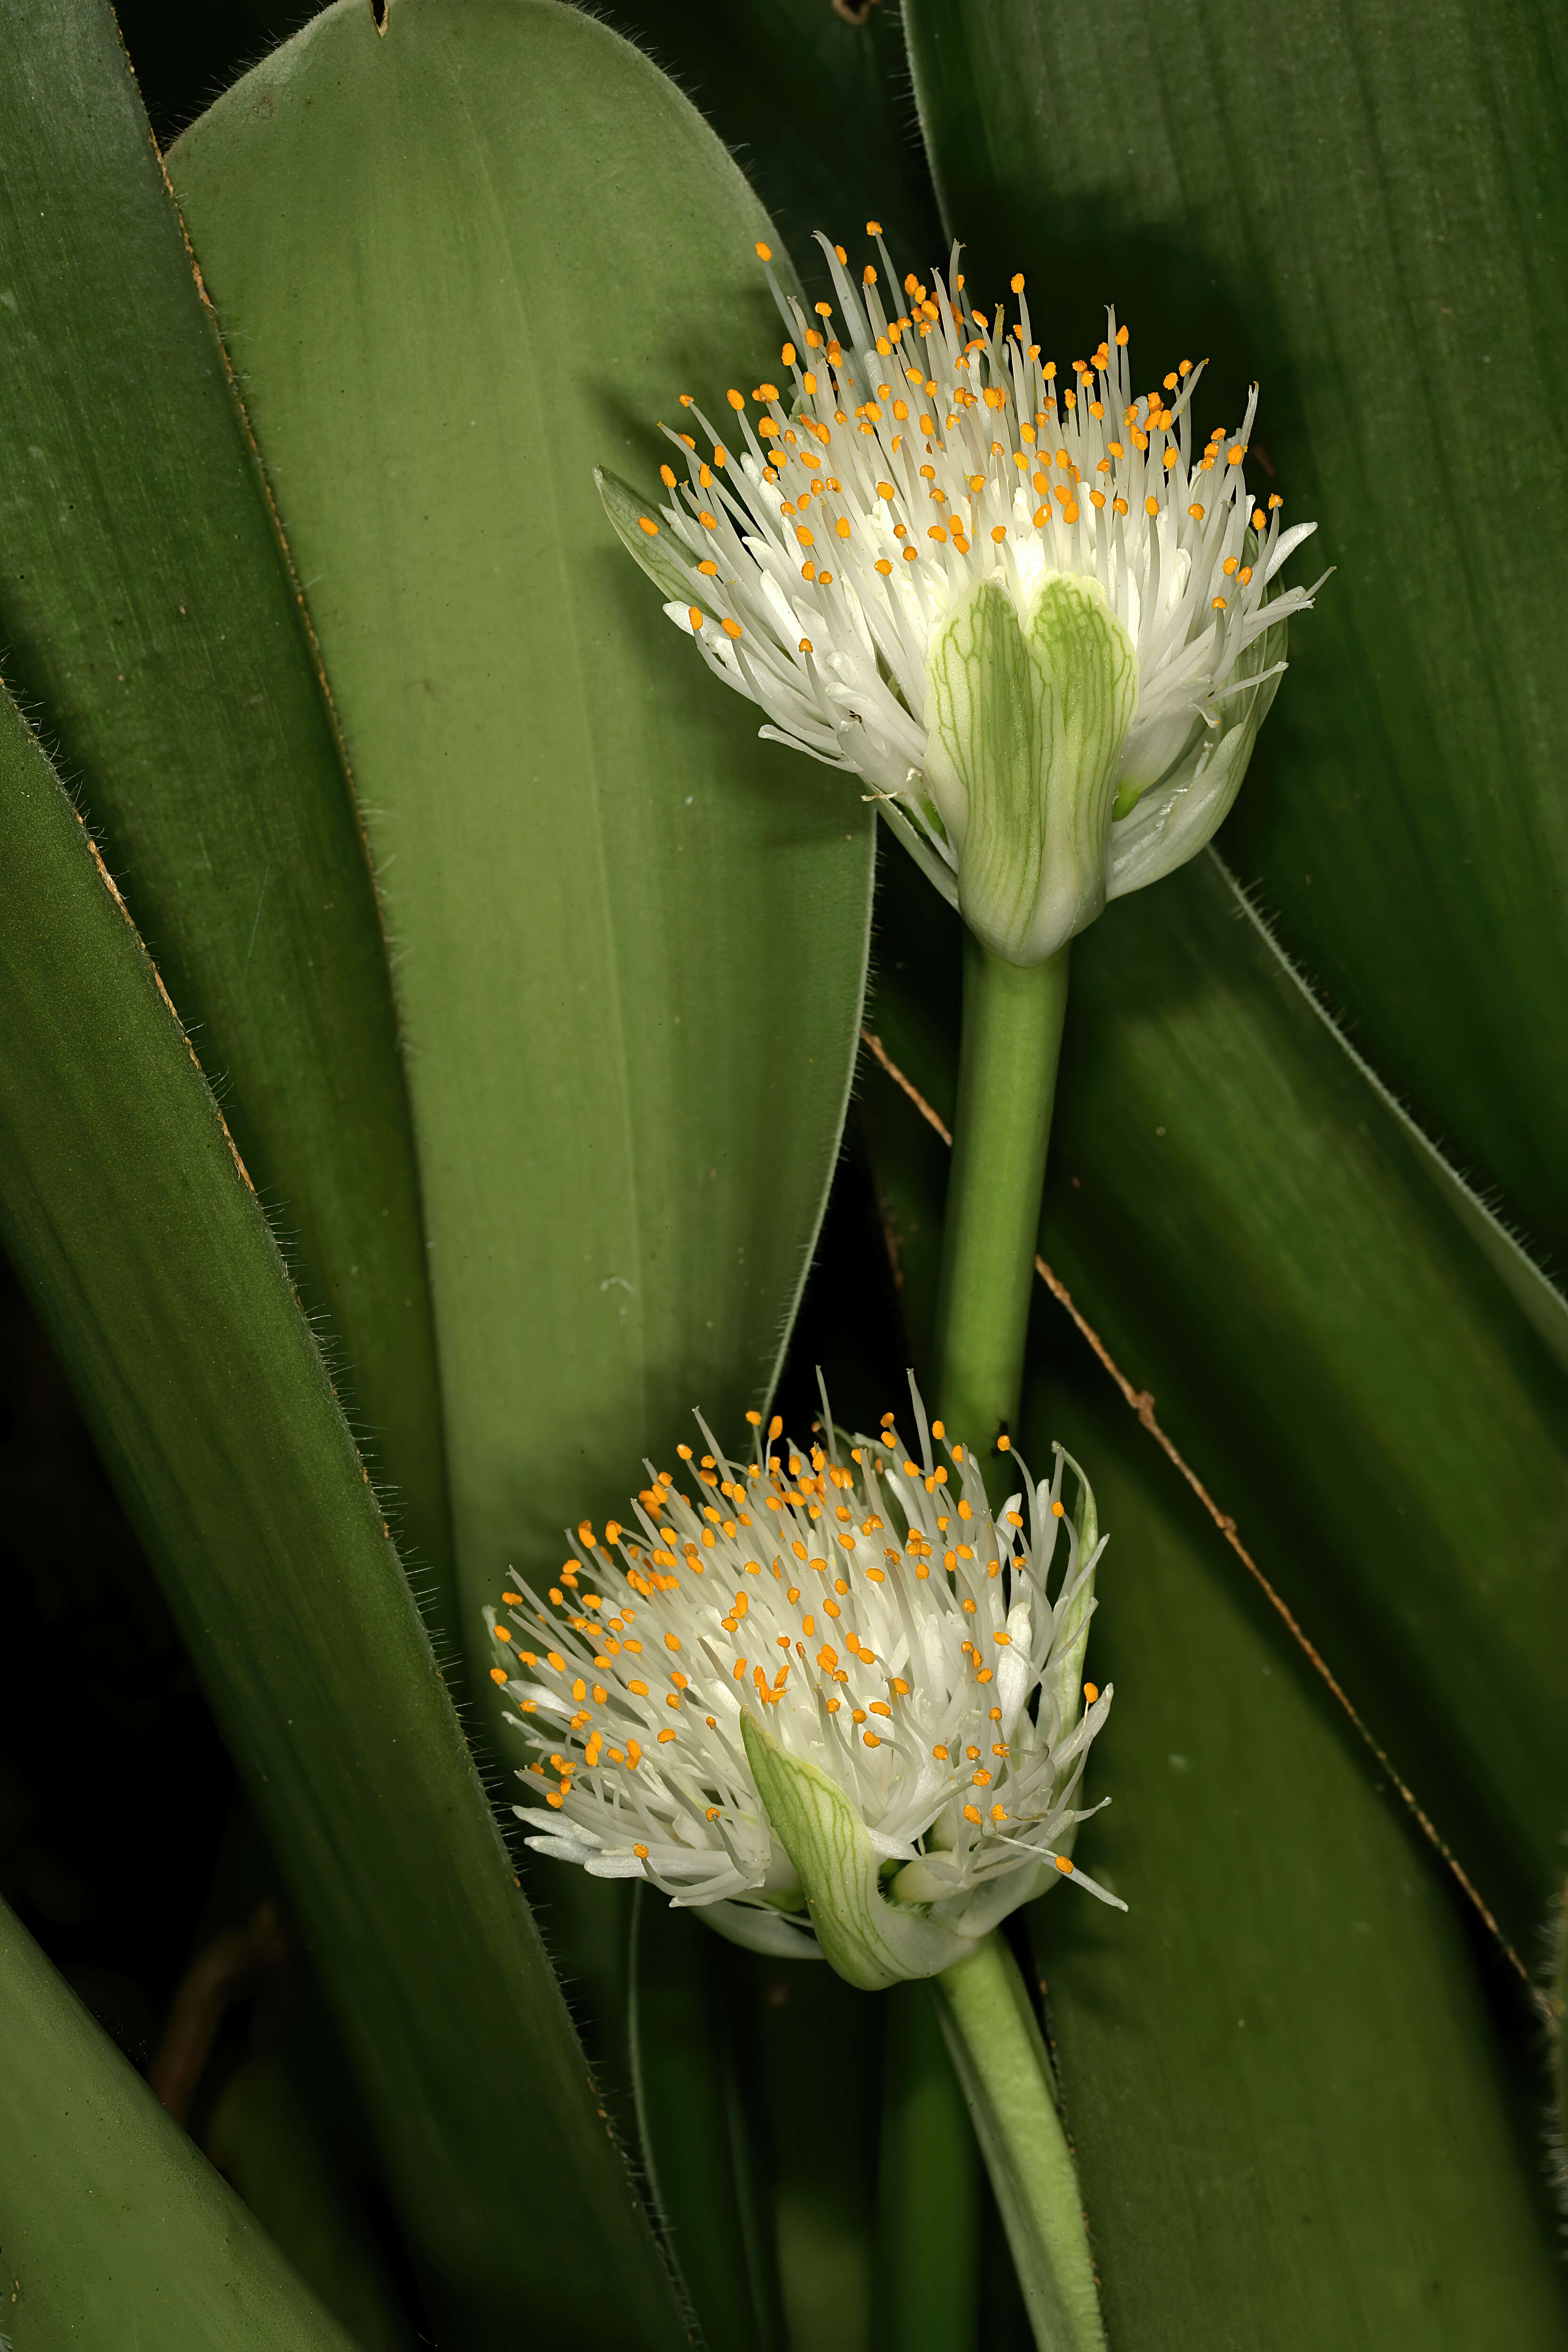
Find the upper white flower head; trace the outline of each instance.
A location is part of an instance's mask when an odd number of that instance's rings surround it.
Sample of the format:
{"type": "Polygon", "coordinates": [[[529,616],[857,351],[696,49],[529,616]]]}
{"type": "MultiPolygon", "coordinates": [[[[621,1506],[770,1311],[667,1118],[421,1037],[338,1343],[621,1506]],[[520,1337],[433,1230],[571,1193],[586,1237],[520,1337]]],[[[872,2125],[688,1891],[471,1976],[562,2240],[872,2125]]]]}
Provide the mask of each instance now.
{"type": "Polygon", "coordinates": [[[1100,1555],[1091,1494],[1081,1478],[1080,1526],[1064,1510],[1060,1449],[1052,1483],[1023,1487],[994,1517],[975,1461],[927,1417],[913,1394],[920,1453],[908,1454],[891,1416],[843,1458],[825,1412],[823,1444],[776,1450],[777,1419],[744,1471],[726,1460],[704,1423],[701,1461],[682,1445],[693,1495],[651,1466],[630,1527],[582,1525],[546,1604],[523,1585],[487,1615],[507,1664],[494,1666],[541,1758],[527,1768],[545,1802],[517,1808],[536,1850],[582,1864],[595,1875],[644,1877],[739,1940],[772,1951],[823,1951],[851,1980],[869,1986],[936,1972],[1060,1874],[1116,1902],[1069,1860],[1083,1762],[1112,1697],[1079,1682],[1100,1555]],[[1048,1572],[1063,1532],[1067,1557],[1052,1601],[1048,1572]]]}
{"type": "Polygon", "coordinates": [[[1110,313],[1107,338],[1066,383],[1035,341],[1018,276],[1018,320],[966,307],[955,247],[946,282],[906,277],[889,317],[879,287],[898,287],[877,223],[868,224],[882,262],[851,281],[844,250],[819,238],[831,267],[843,327],[825,302],[808,313],[767,274],[787,329],[781,383],[730,393],[733,449],[683,394],[710,448],[671,431],[685,480],[666,464],[663,523],[607,476],[600,483],[611,518],[717,676],[762,707],[769,736],[867,779],[892,826],[988,946],[1016,962],[1043,961],[1115,897],[1152,882],[1196,854],[1228,812],[1283,665],[1284,620],[1310,607],[1315,589],[1267,590],[1311,523],[1280,531],[1278,495],[1255,505],[1244,478],[1257,387],[1239,428],[1194,442],[1190,399],[1203,368],[1184,360],[1153,391],[1133,394],[1124,328],[1110,313]]]}

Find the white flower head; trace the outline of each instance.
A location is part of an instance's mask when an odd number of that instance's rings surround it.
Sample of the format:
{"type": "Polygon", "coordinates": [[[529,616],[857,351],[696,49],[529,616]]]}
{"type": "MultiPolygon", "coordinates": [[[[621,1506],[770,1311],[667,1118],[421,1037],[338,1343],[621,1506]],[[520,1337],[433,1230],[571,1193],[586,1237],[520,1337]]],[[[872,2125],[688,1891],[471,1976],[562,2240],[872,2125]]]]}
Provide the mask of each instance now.
{"type": "Polygon", "coordinates": [[[684,394],[691,431],[672,429],[662,520],[607,475],[599,481],[610,518],[714,673],[766,713],[763,734],[863,778],[903,843],[990,948],[1018,964],[1046,961],[1113,898],[1152,882],[1197,853],[1228,812],[1283,667],[1284,625],[1317,591],[1269,587],[1312,523],[1281,530],[1279,496],[1255,503],[1244,476],[1258,389],[1239,426],[1195,442],[1191,401],[1204,367],[1184,360],[1149,392],[1133,393],[1126,329],[1109,312],[1106,340],[1065,379],[1034,340],[1022,276],[1012,279],[1018,316],[969,307],[955,246],[946,278],[897,280],[875,222],[879,261],[851,280],[844,250],[821,238],[839,302],[807,310],[767,275],[787,330],[780,381],[730,393],[731,447],[684,394]]]}
{"type": "Polygon", "coordinates": [[[640,1876],[753,1948],[825,1955],[852,1981],[871,1986],[937,1972],[1058,1874],[1117,1903],[1070,1860],[1083,1764],[1112,1697],[1080,1680],[1100,1550],[1091,1493],[1080,1472],[1079,1520],[1063,1505],[1061,1449],[1049,1484],[1029,1482],[994,1516],[976,1461],[927,1418],[910,1381],[919,1453],[909,1454],[889,1412],[876,1436],[841,1445],[825,1409],[821,1442],[803,1450],[783,1444],[776,1416],[744,1468],[729,1462],[702,1422],[703,1455],[680,1448],[691,1493],[651,1465],[630,1524],[581,1525],[547,1601],[521,1585],[487,1614],[503,1663],[493,1667],[538,1755],[521,1774],[542,1801],[516,1808],[537,1851],[577,1863],[597,1876],[640,1876]]]}

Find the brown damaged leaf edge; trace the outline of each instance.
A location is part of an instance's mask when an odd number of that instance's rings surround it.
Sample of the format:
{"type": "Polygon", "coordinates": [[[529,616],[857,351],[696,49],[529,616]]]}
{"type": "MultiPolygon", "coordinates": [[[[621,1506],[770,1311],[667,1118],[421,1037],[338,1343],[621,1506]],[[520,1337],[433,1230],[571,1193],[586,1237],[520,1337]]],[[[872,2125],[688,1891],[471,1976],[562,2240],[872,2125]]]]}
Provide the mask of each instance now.
{"type": "MultiPolygon", "coordinates": [[[[1219,1532],[1267,1599],[1307,1661],[1348,1718],[1482,1922],[1500,1950],[1544,2015],[1547,2005],[1520,1956],[1426,1811],[1397,1771],[1320,1652],[1241,1540],[1235,1518],[1224,1512],[1157,1421],[1152,1393],[1135,1385],[1118,1366],[1101,1339],[1077,1307],[1068,1288],[1042,1255],[1036,1255],[1036,1273],[1063,1308],[1121,1393],[1123,1399],[1203,1506],[1219,1532]]],[[[951,1150],[952,1137],[946,1124],[888,1054],[878,1035],[863,1027],[861,1038],[878,1064],[951,1150]]]]}

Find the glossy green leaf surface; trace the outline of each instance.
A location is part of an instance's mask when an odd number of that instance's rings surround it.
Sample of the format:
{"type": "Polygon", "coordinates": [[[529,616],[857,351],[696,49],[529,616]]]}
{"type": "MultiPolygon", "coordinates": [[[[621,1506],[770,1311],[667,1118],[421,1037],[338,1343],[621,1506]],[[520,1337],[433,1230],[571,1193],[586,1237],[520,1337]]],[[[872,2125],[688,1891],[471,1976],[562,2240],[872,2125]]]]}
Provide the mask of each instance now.
{"type": "Polygon", "coordinates": [[[719,142],[646,58],[584,16],[547,0],[393,0],[383,39],[359,0],[342,0],[227,95],[177,143],[170,164],[311,604],[376,858],[395,959],[429,1237],[461,1583],[471,1640],[510,1564],[547,1581],[566,1525],[616,1507],[704,1410],[722,1435],[770,1383],[838,1146],[864,965],[871,864],[869,817],[856,793],[755,742],[755,713],[717,688],[614,537],[592,479],[596,462],[652,488],[660,446],[651,423],[692,391],[710,415],[777,348],[753,247],[769,226],[719,142]]]}
{"type": "Polygon", "coordinates": [[[374,888],[325,702],[223,360],[109,6],[101,0],[52,0],[0,17],[0,634],[9,677],[84,799],[208,1070],[224,1077],[226,1113],[262,1197],[278,1218],[307,1305],[321,1308],[342,1386],[377,1475],[393,1483],[405,1556],[430,1570],[449,1606],[450,1550],[434,1347],[409,1124],[374,888]]]}
{"type": "Polygon", "coordinates": [[[1238,414],[1250,379],[1263,387],[1254,446],[1257,483],[1286,494],[1286,520],[1318,520],[1315,561],[1339,567],[1314,615],[1291,629],[1290,668],[1226,837],[1226,855],[1280,912],[1286,940],[1351,1019],[1356,1041],[1435,1135],[1559,1256],[1568,1240],[1568,1028],[1543,1012],[1568,994],[1568,805],[1560,788],[1565,697],[1557,617],[1568,591],[1557,390],[1568,355],[1568,284],[1560,267],[1560,226],[1568,194],[1568,45],[1562,14],[1517,0],[1447,0],[1415,10],[1378,0],[1347,12],[1325,0],[1239,16],[1215,0],[1119,0],[1089,13],[1024,0],[910,0],[905,14],[921,107],[946,221],[970,246],[972,285],[1026,270],[1033,315],[1063,365],[1104,333],[1102,304],[1114,299],[1152,383],[1183,355],[1214,362],[1196,405],[1200,432],[1238,414]],[[1502,554],[1498,517],[1516,518],[1527,554],[1502,554]]]}
{"type": "Polygon", "coordinates": [[[370,2105],[412,2248],[456,2342],[512,2344],[521,2294],[547,2320],[652,2347],[682,2338],[656,2245],[605,2130],[567,2013],[511,1871],[380,1512],[274,1242],[166,996],[49,764],[7,699],[0,715],[0,1238],[25,1278],[172,1605],[246,1786],[280,1862],[370,2105]],[[535,2137],[548,2137],[555,2177],[595,2210],[592,2237],[563,2238],[542,2273],[519,2224],[537,2184],[535,2137]]]}
{"type": "Polygon", "coordinates": [[[52,2352],[67,2343],[86,2352],[119,2352],[137,2341],[165,2352],[348,2352],[350,2339],[321,2306],[259,2225],[183,2133],[49,1964],[8,1908],[0,1905],[0,2242],[5,2261],[5,2337],[15,2352],[52,2352]]]}
{"type": "MultiPolygon", "coordinates": [[[[1458,2347],[1486,2337],[1489,2298],[1524,2340],[1553,2345],[1565,2331],[1530,2117],[1520,2113],[1473,1969],[1473,1947],[1442,1865],[1283,1625],[1040,1286],[1023,1433],[1031,1462],[1059,1438],[1090,1471],[1109,1539],[1086,1670],[1117,1693],[1086,1796],[1113,1801],[1079,1832],[1082,1861],[1131,1905],[1125,1917],[1061,1887],[1030,1911],[1111,2343],[1206,2346],[1215,2341],[1327,2352],[1341,2345],[1458,2347]]],[[[919,1360],[931,1335],[947,1150],[891,1087],[879,1103],[868,1080],[868,1130],[919,1360]]],[[[887,975],[877,1004],[881,1034],[892,1034],[887,975]]],[[[1076,1296],[1098,1311],[1087,1272],[1076,1296]]]]}
{"type": "Polygon", "coordinates": [[[1110,1542],[1100,1573],[1089,1671],[1115,1684],[1115,1706],[1092,1762],[1086,1796],[1113,1802],[1079,1833],[1084,1863],[1130,1903],[1125,1917],[1060,1887],[1029,1912],[1113,2345],[1270,2347],[1270,2352],[1468,2352],[1480,2344],[1561,2347],[1568,2327],[1531,2122],[1513,2107],[1457,1908],[1392,1790],[1367,1769],[1270,1612],[1236,1582],[1223,1541],[1080,1352],[1068,1386],[1043,1381],[1025,1416],[1035,1454],[1056,1434],[1090,1466],[1110,1542]]]}
{"type": "MultiPolygon", "coordinates": [[[[1568,1765],[1568,1380],[1543,1332],[1561,1333],[1561,1302],[1542,1287],[1528,1311],[1473,1236],[1483,1213],[1473,1200],[1457,1215],[1451,1179],[1434,1182],[1431,1156],[1336,1040],[1212,857],[1114,907],[1077,944],[1041,1245],[1129,1378],[1155,1394],[1161,1422],[1209,1487],[1519,1948],[1527,1949],[1557,1871],[1568,1765]]],[[[952,945],[922,884],[889,863],[890,935],[875,1017],[895,1059],[946,1110],[954,1045],[942,1029],[952,945]]]]}

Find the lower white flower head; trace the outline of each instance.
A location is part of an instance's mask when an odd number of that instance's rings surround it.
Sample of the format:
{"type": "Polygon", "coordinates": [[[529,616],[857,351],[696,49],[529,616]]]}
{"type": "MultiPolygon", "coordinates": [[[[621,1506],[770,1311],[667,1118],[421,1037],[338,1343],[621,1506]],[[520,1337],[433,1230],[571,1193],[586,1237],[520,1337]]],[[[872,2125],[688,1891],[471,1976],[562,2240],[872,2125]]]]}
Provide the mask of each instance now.
{"type": "Polygon", "coordinates": [[[810,314],[767,274],[787,329],[780,383],[730,392],[731,449],[686,394],[681,399],[710,446],[674,429],[661,520],[614,478],[598,478],[609,516],[715,674],[767,714],[763,733],[865,779],[891,826],[987,946],[1016,963],[1043,962],[1116,897],[1154,881],[1196,854],[1229,811],[1284,665],[1284,625],[1317,591],[1269,587],[1312,523],[1280,530],[1279,496],[1255,504],[1244,475],[1258,391],[1237,429],[1194,441],[1190,402],[1203,368],[1184,360],[1153,391],[1133,394],[1124,328],[1109,313],[1107,338],[1066,383],[1034,340],[1021,276],[1012,279],[1019,316],[968,308],[955,247],[947,280],[896,279],[877,224],[868,222],[894,305],[889,316],[873,264],[853,283],[844,250],[819,239],[832,268],[842,327],[824,301],[810,314]]]}
{"type": "Polygon", "coordinates": [[[777,1419],[744,1469],[727,1461],[703,1423],[703,1456],[680,1447],[692,1493],[651,1465],[630,1526],[582,1524],[547,1601],[521,1586],[488,1613],[516,1725],[540,1751],[522,1774],[543,1801],[516,1808],[534,1848],[604,1876],[640,1876],[753,1948],[826,1957],[849,1980],[870,1987],[938,1972],[1059,1874],[1117,1904],[1070,1860],[1083,1764],[1112,1697],[1080,1680],[1100,1550],[1092,1496],[1081,1475],[1079,1521],[1063,1506],[1061,1449],[1050,1484],[1029,1482],[994,1517],[975,1460],[926,1417],[910,1382],[920,1450],[910,1454],[889,1413],[877,1435],[840,1448],[825,1411],[822,1444],[776,1449],[777,1419]]]}

